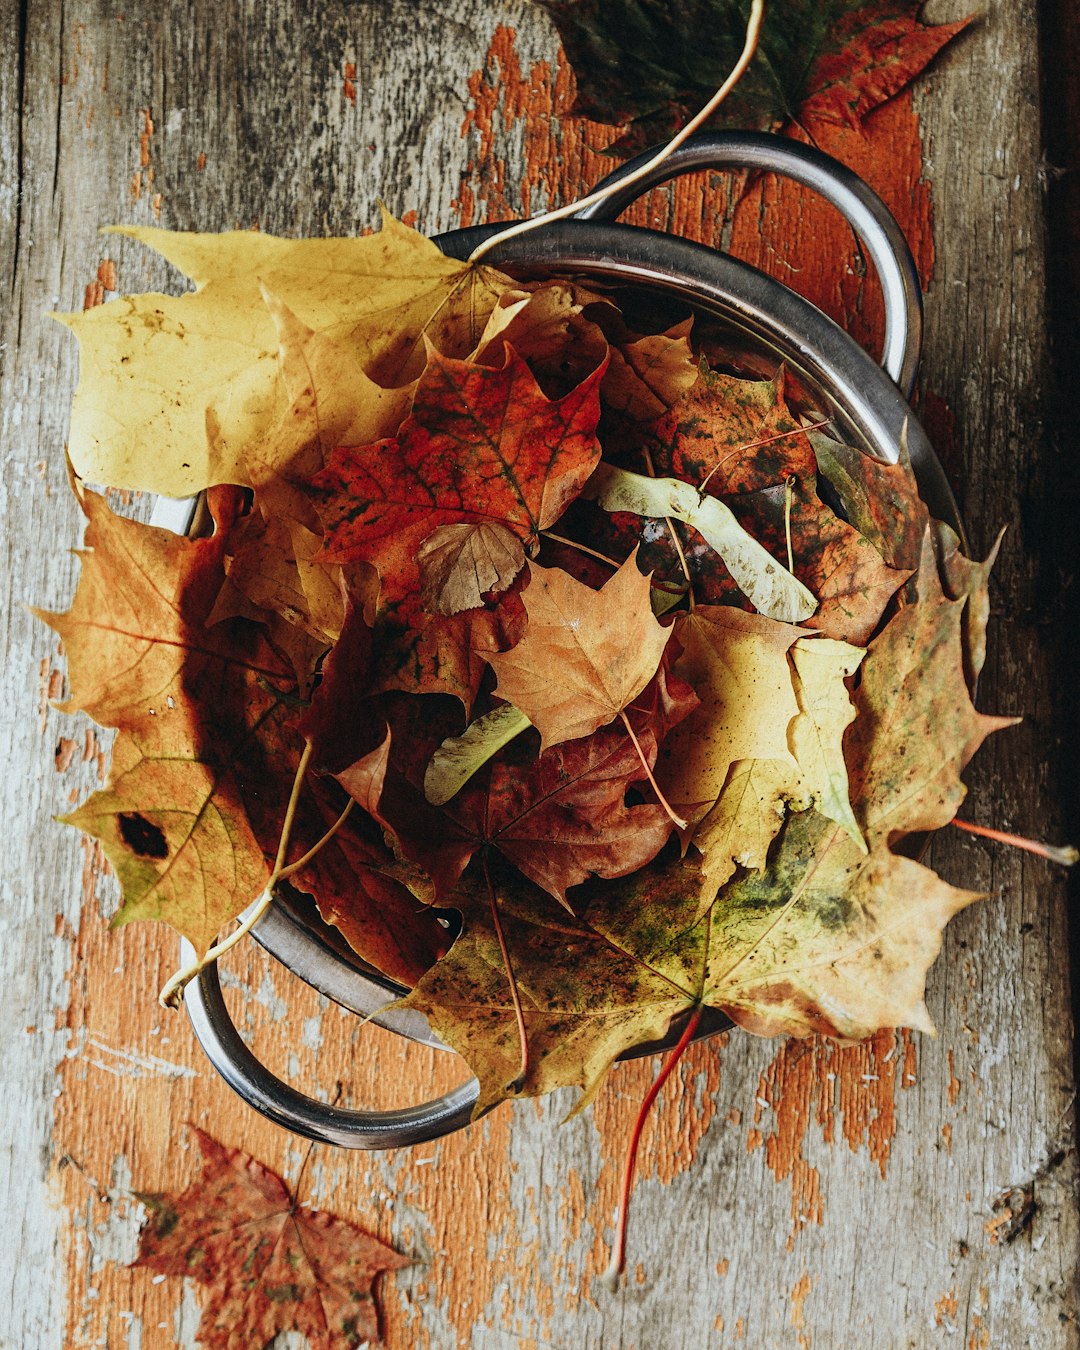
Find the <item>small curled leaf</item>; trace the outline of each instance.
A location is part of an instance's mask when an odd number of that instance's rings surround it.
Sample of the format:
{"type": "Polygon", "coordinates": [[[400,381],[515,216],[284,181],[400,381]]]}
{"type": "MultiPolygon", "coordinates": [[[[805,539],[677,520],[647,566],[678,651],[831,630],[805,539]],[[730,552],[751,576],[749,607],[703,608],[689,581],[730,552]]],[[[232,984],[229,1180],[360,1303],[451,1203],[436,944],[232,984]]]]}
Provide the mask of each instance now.
{"type": "Polygon", "coordinates": [[[508,588],[525,563],[525,552],[521,538],[506,527],[497,523],[449,523],[436,529],[421,545],[417,552],[421,595],[427,608],[435,613],[450,615],[481,606],[485,593],[502,591],[508,588]]]}

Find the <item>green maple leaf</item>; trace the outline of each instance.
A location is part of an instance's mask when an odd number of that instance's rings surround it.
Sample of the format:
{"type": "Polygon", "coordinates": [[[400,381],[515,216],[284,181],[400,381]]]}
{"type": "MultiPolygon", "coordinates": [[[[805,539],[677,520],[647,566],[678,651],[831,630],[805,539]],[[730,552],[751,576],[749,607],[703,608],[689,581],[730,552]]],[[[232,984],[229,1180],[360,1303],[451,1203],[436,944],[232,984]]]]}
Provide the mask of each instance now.
{"type": "MultiPolygon", "coordinates": [[[[711,97],[733,68],[744,46],[750,0],[539,0],[555,22],[577,78],[578,94],[572,111],[604,123],[630,127],[610,150],[628,154],[665,139],[711,97]]],[[[904,87],[965,22],[927,28],[916,19],[921,4],[899,0],[769,0],[756,57],[713,121],[714,126],[769,129],[801,116],[808,102],[821,114],[855,121],[904,87]]]]}

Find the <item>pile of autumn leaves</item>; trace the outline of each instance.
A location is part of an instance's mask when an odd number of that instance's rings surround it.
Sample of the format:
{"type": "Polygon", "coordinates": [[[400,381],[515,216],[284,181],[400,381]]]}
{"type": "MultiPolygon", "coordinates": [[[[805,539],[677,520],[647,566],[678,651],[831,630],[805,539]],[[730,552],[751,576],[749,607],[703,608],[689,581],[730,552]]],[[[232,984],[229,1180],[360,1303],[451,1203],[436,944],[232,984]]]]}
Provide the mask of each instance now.
{"type": "Polygon", "coordinates": [[[288,847],[289,876],[369,963],[392,978],[481,1077],[480,1111],[511,1093],[594,1087],[620,1052],[666,1035],[674,1019],[703,1004],[755,1032],[863,1036],[885,1025],[928,1026],[923,984],[947,918],[974,899],[897,850],[903,837],[947,824],[964,794],[958,774],[997,720],[976,713],[969,693],[983,659],[988,565],[965,560],[947,529],[928,520],[907,465],[885,466],[827,437],[808,408],[788,409],[783,371],[761,379],[733,373],[716,341],[687,320],[659,332],[635,333],[612,301],[572,281],[523,282],[446,258],[420,236],[389,220],[370,238],[292,242],[251,234],[204,236],[131,229],[198,284],[195,294],[130,296],[69,319],[82,349],[69,448],[88,525],[79,587],[69,613],[46,617],[65,642],[73,708],[117,730],[110,781],[69,819],[102,842],[123,887],[119,920],[163,919],[203,949],[267,884],[303,752],[311,746],[288,847]],[[183,496],[206,491],[207,530],[187,539],[116,515],[84,482],[183,496]]]}

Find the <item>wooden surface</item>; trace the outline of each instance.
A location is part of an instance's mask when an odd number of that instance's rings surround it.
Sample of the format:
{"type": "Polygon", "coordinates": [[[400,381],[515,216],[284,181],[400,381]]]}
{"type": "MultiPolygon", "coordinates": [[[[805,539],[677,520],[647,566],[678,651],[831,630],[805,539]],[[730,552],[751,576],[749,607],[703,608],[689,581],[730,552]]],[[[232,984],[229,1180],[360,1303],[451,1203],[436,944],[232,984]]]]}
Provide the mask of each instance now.
{"type": "MultiPolygon", "coordinates": [[[[246,1110],[209,1071],[182,1017],[161,1014],[153,996],[176,958],[173,938],[155,925],[106,932],[116,893],[96,851],[53,821],[106,773],[106,737],[49,707],[65,686],[54,639],[23,606],[64,607],[74,587],[79,520],[64,483],[63,442],[76,365],[74,342],[44,314],[167,282],[164,270],[129,244],[96,233],[111,221],[191,229],[251,227],[288,234],[352,231],[374,223],[377,199],[427,231],[542,207],[602,175],[607,130],[562,120],[571,87],[551,25],[528,0],[160,1],[4,0],[0,66],[0,276],[12,292],[0,315],[4,682],[0,713],[6,846],[0,859],[4,1039],[0,1168],[7,1232],[0,1276],[0,1348],[193,1346],[197,1291],[129,1269],[140,1213],[131,1191],[182,1187],[194,1172],[189,1121],[295,1179],[307,1148],[246,1110]]],[[[386,1344],[396,1347],[812,1347],[1077,1347],[1077,1175],[1065,880],[1042,862],[954,834],[935,841],[932,862],[950,880],[991,894],[951,924],[927,995],[940,1037],[884,1034],[866,1046],[760,1043],[740,1034],[694,1048],[649,1131],[635,1204],[630,1282],[616,1297],[599,1288],[625,1134],[655,1063],[619,1068],[589,1114],[562,1125],[569,1098],[505,1108],[456,1138],[389,1156],[315,1149],[299,1198],[330,1208],[391,1240],[416,1263],[384,1286],[386,1344]]],[[[969,818],[1060,839],[1075,769],[1068,643],[1075,626],[1075,478],[1042,422],[1049,405],[1037,18],[1032,0],[990,0],[983,20],[940,59],[915,96],[887,108],[859,153],[887,176],[929,282],[923,402],[981,551],[1007,523],[981,706],[1028,719],[984,748],[970,774],[969,818]]],[[[226,972],[232,1004],[258,1051],[292,1081],[348,1102],[387,1106],[429,1094],[462,1074],[455,1060],[365,1028],[248,950],[226,972]]],[[[772,201],[731,217],[726,186],[687,183],[638,212],[711,240],[720,232],[795,283],[801,267],[836,268],[836,305],[870,336],[874,311],[853,267],[822,233],[797,268],[786,250],[803,208],[772,201]]],[[[934,5],[934,19],[959,18],[968,5],[934,5]]]]}

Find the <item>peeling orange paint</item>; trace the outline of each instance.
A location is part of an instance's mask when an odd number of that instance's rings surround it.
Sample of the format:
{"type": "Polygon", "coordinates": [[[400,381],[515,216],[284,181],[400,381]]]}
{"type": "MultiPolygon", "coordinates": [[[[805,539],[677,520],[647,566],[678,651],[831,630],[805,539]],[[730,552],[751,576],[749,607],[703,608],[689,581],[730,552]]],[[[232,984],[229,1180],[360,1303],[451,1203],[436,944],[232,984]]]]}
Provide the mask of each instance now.
{"type": "Polygon", "coordinates": [[[971,1324],[967,1344],[967,1350],[990,1350],[990,1334],[989,1329],[978,1314],[974,1313],[971,1316],[971,1324]]]}
{"type": "Polygon", "coordinates": [[[357,101],[357,93],[355,81],[357,72],[355,62],[347,61],[344,63],[342,92],[344,97],[355,106],[357,101]]]}
{"type": "Polygon", "coordinates": [[[118,288],[115,266],[110,259],[106,258],[100,262],[94,281],[85,286],[83,307],[84,311],[99,306],[104,303],[108,292],[115,292],[118,288]]]}
{"type": "Polygon", "coordinates": [[[896,1128],[895,1099],[899,1058],[896,1033],[887,1030],[858,1045],[842,1046],[822,1038],[789,1041],[780,1050],[759,1081],[754,1110],[755,1127],[747,1135],[747,1150],[758,1147],[765,1110],[772,1108],[775,1126],[765,1137],[766,1163],[777,1180],[792,1179],[792,1232],[790,1242],[809,1223],[822,1223],[823,1211],[816,1170],[808,1165],[802,1153],[812,1123],[817,1126],[826,1145],[834,1142],[837,1128],[853,1153],[865,1147],[883,1179],[896,1128]]]}
{"type": "Polygon", "coordinates": [[[942,1327],[947,1319],[955,1321],[958,1307],[958,1302],[955,1287],[953,1287],[934,1302],[935,1323],[936,1327],[942,1327]]]}
{"type": "Polygon", "coordinates": [[[949,1106],[955,1106],[961,1087],[961,1083],[955,1072],[953,1051],[950,1049],[947,1053],[947,1061],[949,1076],[947,1088],[947,1098],[949,1106]]]}
{"type": "Polygon", "coordinates": [[[94,763],[98,780],[103,783],[108,776],[109,752],[103,748],[94,729],[89,727],[85,730],[82,755],[82,763],[94,763]]]}
{"type": "Polygon", "coordinates": [[[808,1273],[805,1272],[791,1290],[791,1301],[790,1324],[797,1332],[797,1341],[802,1350],[810,1350],[810,1338],[805,1332],[805,1324],[804,1305],[813,1284],[808,1273]]]}
{"type": "Polygon", "coordinates": [[[141,168],[149,168],[151,163],[150,144],[155,131],[150,108],[148,107],[141,110],[142,121],[142,129],[139,134],[139,163],[141,168]]]}
{"type": "Polygon", "coordinates": [[[901,1028],[900,1033],[901,1039],[904,1049],[903,1065],[900,1082],[901,1088],[906,1090],[915,1086],[917,1079],[917,1051],[911,1031],[907,1028],[901,1028]]]}
{"type": "Polygon", "coordinates": [[[953,1132],[951,1124],[945,1123],[941,1129],[941,1134],[948,1152],[951,1156],[952,1148],[952,1136],[953,1132]]]}
{"type": "Polygon", "coordinates": [[[39,666],[38,711],[39,732],[44,735],[48,727],[50,705],[61,698],[64,686],[64,676],[59,670],[52,668],[49,657],[42,657],[39,666]]]}
{"type": "Polygon", "coordinates": [[[821,1225],[824,1219],[824,1214],[820,1186],[819,1171],[800,1157],[794,1160],[791,1170],[791,1199],[790,1214],[792,1227],[785,1246],[789,1252],[793,1250],[796,1237],[808,1224],[821,1225]]]}
{"type": "Polygon", "coordinates": [[[65,772],[72,762],[78,748],[78,741],[62,736],[58,740],[54,756],[55,769],[59,772],[65,772]]]}

